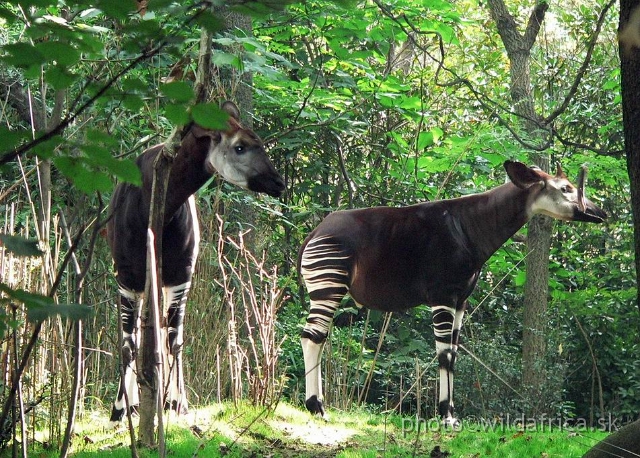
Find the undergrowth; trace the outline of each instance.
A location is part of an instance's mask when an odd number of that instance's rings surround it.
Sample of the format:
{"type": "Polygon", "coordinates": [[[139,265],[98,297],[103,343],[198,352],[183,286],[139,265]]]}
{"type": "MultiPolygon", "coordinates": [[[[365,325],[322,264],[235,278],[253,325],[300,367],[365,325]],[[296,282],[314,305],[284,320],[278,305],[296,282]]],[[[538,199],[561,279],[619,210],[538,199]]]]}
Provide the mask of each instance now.
{"type": "MultiPolygon", "coordinates": [[[[361,458],[394,457],[467,457],[472,458],[489,456],[504,457],[580,457],[607,433],[598,431],[551,428],[540,431],[530,431],[514,426],[488,426],[475,423],[466,424],[458,431],[438,429],[436,421],[422,422],[419,430],[413,418],[372,413],[362,409],[349,412],[332,412],[328,421],[310,417],[307,412],[282,402],[273,412],[242,403],[236,407],[229,402],[196,409],[186,416],[165,415],[167,457],[280,457],[361,458]]],[[[103,457],[107,452],[113,458],[130,457],[129,436],[124,426],[117,430],[107,428],[107,412],[92,412],[79,419],[74,437],[71,456],[79,458],[103,457]]],[[[44,458],[58,457],[59,450],[48,444],[43,432],[30,439],[29,455],[44,458]]],[[[158,457],[158,450],[138,449],[139,456],[143,458],[158,457]]],[[[11,457],[11,450],[5,450],[1,457],[11,457]]]]}

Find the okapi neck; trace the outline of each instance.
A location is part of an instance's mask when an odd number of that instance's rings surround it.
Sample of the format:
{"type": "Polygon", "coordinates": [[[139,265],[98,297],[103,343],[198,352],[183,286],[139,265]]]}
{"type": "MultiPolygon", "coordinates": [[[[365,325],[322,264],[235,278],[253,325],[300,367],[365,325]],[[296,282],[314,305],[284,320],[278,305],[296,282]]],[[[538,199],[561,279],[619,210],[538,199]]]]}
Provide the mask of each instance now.
{"type": "Polygon", "coordinates": [[[530,219],[529,202],[529,191],[521,189],[510,183],[504,185],[484,193],[468,197],[476,201],[470,207],[470,212],[466,215],[469,239],[475,244],[479,258],[479,262],[483,264],[511,237],[530,219]]]}
{"type": "Polygon", "coordinates": [[[211,175],[205,171],[205,160],[209,151],[210,138],[201,139],[197,139],[193,136],[187,135],[184,140],[174,159],[172,166],[168,184],[165,205],[165,222],[168,222],[178,209],[210,179],[211,175]]]}

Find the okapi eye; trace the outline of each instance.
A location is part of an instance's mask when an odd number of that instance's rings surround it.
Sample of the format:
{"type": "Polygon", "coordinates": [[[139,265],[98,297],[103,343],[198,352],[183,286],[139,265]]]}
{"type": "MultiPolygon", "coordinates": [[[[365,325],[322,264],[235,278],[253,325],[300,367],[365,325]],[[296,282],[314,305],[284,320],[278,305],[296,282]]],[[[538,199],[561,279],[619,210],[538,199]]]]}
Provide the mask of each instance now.
{"type": "Polygon", "coordinates": [[[561,192],[565,193],[569,193],[573,191],[572,190],[571,186],[565,185],[561,187],[561,192]]]}
{"type": "Polygon", "coordinates": [[[237,154],[241,154],[245,152],[245,146],[243,145],[238,145],[234,147],[234,149],[237,154]]]}

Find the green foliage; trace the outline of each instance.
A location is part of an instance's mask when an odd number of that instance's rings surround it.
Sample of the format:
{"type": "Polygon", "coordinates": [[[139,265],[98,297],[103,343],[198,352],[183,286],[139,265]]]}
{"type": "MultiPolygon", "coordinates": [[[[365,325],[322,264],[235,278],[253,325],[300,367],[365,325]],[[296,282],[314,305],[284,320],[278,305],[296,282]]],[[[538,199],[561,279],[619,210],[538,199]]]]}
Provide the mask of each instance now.
{"type": "Polygon", "coordinates": [[[29,292],[19,289],[14,289],[3,283],[0,283],[0,292],[4,293],[7,297],[0,300],[2,302],[6,302],[11,299],[24,304],[27,310],[27,319],[32,322],[39,322],[54,316],[60,316],[76,320],[87,318],[91,315],[92,311],[88,306],[77,304],[56,304],[55,300],[50,297],[39,294],[29,292]]]}
{"type": "Polygon", "coordinates": [[[6,234],[0,234],[0,246],[4,246],[8,251],[18,256],[39,256],[44,253],[39,249],[37,240],[29,240],[22,237],[8,235],[6,234]]]}
{"type": "Polygon", "coordinates": [[[191,112],[194,121],[201,126],[210,129],[222,129],[226,128],[229,115],[226,113],[216,104],[208,103],[210,104],[198,104],[192,107],[191,112]]]}

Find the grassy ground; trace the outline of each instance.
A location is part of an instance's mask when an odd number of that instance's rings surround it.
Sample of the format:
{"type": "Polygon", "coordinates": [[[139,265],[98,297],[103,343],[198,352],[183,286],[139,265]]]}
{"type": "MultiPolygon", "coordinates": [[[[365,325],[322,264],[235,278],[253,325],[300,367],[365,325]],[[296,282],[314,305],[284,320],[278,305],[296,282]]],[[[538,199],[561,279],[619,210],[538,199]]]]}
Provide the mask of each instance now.
{"type": "MultiPolygon", "coordinates": [[[[166,416],[167,457],[263,457],[267,458],[310,457],[326,458],[427,457],[465,457],[472,458],[489,456],[526,458],[531,457],[581,457],[592,445],[605,436],[604,432],[544,428],[540,431],[497,425],[491,427],[475,423],[464,425],[460,431],[439,430],[436,421],[421,423],[419,432],[414,419],[368,413],[364,411],[346,413],[333,411],[328,422],[309,416],[305,411],[282,403],[271,413],[244,404],[237,409],[232,404],[220,404],[193,410],[189,415],[182,417],[166,416]]],[[[106,428],[106,413],[102,412],[87,416],[78,423],[71,456],[79,458],[102,457],[131,457],[128,434],[124,429],[114,430],[106,428]]],[[[28,455],[40,458],[58,457],[58,451],[46,451],[37,446],[28,455]]],[[[157,451],[139,450],[141,458],[158,456],[157,451]]]]}

